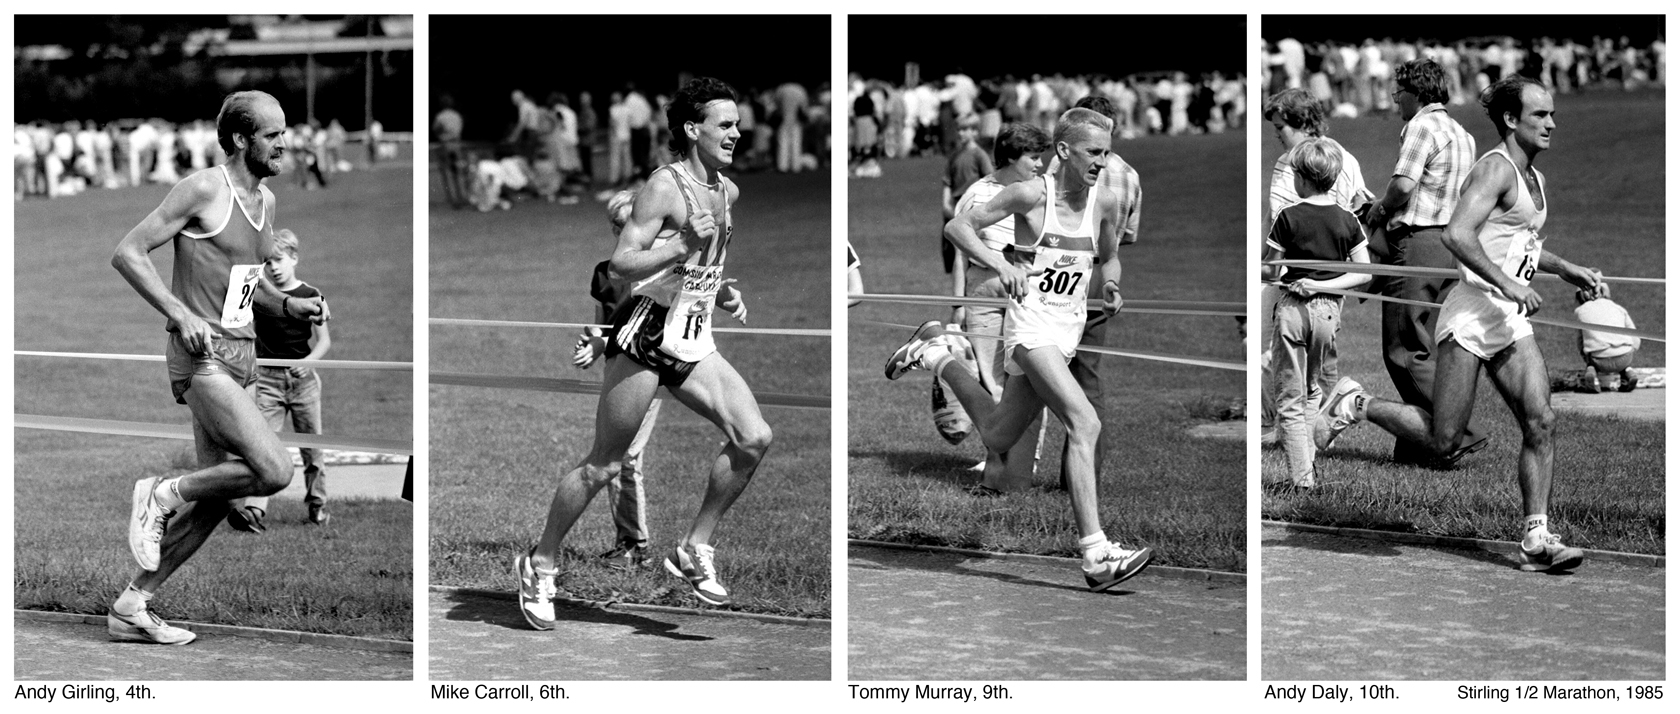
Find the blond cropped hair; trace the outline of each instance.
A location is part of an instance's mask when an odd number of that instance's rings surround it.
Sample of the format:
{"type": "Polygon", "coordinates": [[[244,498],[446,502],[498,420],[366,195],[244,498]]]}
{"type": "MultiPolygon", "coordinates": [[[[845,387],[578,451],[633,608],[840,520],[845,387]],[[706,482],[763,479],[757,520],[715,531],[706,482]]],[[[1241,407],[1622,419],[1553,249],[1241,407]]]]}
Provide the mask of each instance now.
{"type": "Polygon", "coordinates": [[[1322,138],[1313,138],[1300,143],[1293,151],[1290,163],[1296,174],[1320,193],[1329,192],[1334,185],[1342,169],[1342,158],[1339,146],[1330,140],[1322,138]]]}

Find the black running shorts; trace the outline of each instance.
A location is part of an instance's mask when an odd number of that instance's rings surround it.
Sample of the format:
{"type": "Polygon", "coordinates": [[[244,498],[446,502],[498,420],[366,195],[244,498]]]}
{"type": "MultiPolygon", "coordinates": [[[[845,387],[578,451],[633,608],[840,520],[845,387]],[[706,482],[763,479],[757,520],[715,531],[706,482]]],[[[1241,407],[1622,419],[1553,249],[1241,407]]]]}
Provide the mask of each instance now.
{"type": "Polygon", "coordinates": [[[675,387],[682,385],[697,363],[680,360],[659,349],[663,339],[663,328],[669,308],[646,296],[638,296],[621,305],[612,318],[612,336],[607,343],[606,354],[608,358],[621,353],[636,363],[653,370],[658,374],[660,386],[675,387]]]}

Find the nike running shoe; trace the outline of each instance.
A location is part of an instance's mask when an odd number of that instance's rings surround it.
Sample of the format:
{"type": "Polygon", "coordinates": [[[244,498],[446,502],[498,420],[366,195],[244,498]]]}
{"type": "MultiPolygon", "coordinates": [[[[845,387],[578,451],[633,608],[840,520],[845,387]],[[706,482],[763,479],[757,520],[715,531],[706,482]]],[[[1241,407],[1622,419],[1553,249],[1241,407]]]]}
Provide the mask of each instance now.
{"type": "Polygon", "coordinates": [[[526,620],[535,630],[552,630],[556,619],[554,602],[559,593],[556,581],[558,571],[539,571],[531,562],[531,552],[517,556],[513,570],[519,586],[518,591],[521,612],[526,620]]]}
{"type": "Polygon", "coordinates": [[[1549,533],[1537,551],[1531,551],[1526,548],[1520,548],[1522,560],[1519,570],[1527,572],[1559,572],[1572,570],[1580,565],[1584,559],[1584,553],[1581,549],[1562,545],[1560,536],[1549,533]]]}
{"type": "Polygon", "coordinates": [[[166,510],[158,503],[153,492],[163,477],[151,477],[137,481],[132,494],[130,519],[128,525],[128,539],[132,555],[143,570],[154,571],[159,567],[160,555],[160,544],[173,511],[166,510]]]}
{"type": "Polygon", "coordinates": [[[1106,552],[1094,564],[1082,566],[1089,589],[1093,592],[1105,591],[1141,573],[1148,565],[1152,557],[1152,549],[1144,548],[1134,551],[1124,549],[1117,543],[1108,543],[1106,552]]]}
{"type": "Polygon", "coordinates": [[[706,603],[718,606],[727,606],[731,602],[727,591],[718,581],[713,558],[714,552],[712,546],[700,544],[686,546],[678,545],[664,563],[666,570],[688,581],[696,597],[706,603]]]}
{"type": "Polygon", "coordinates": [[[113,609],[108,611],[108,633],[113,641],[143,642],[167,645],[183,645],[196,640],[196,634],[186,629],[169,625],[144,608],[131,615],[121,615],[113,609]]]}
{"type": "Polygon", "coordinates": [[[1359,421],[1359,414],[1369,396],[1358,383],[1350,378],[1342,377],[1327,396],[1319,418],[1314,420],[1314,436],[1317,450],[1327,449],[1341,433],[1359,421]]]}
{"type": "Polygon", "coordinates": [[[907,342],[895,351],[886,363],[885,374],[889,380],[895,380],[908,371],[928,368],[921,362],[921,356],[932,340],[944,334],[944,328],[939,320],[929,320],[921,325],[907,342]]]}

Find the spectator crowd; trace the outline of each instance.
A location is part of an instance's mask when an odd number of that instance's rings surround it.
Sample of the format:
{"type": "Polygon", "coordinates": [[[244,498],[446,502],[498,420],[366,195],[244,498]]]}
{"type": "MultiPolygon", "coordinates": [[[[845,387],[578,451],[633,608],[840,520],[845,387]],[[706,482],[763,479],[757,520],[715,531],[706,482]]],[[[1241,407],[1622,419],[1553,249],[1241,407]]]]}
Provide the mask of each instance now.
{"type": "MultiPolygon", "coordinates": [[[[14,152],[15,198],[19,200],[29,196],[56,197],[76,194],[91,188],[109,189],[153,183],[172,185],[191,172],[219,164],[227,157],[219,145],[213,121],[200,120],[178,124],[158,119],[99,122],[73,120],[61,123],[38,121],[14,125],[14,152]]],[[[344,148],[349,136],[336,118],[323,128],[318,122],[298,124],[287,129],[287,170],[306,188],[324,187],[333,173],[351,170],[344,148]]]]}
{"type": "MultiPolygon", "coordinates": [[[[668,147],[672,135],[664,112],[670,95],[656,92],[650,96],[628,82],[601,101],[590,91],[550,91],[540,103],[520,88],[510,91],[514,117],[497,143],[473,145],[462,140],[467,118],[457,109],[452,95],[439,96],[439,109],[430,128],[447,201],[456,209],[471,205],[481,211],[510,208],[515,200],[531,198],[570,204],[588,195],[603,203],[619,190],[640,184],[653,169],[675,160],[668,147]]],[[[736,144],[732,172],[746,172],[773,169],[784,173],[824,169],[830,149],[830,91],[825,82],[814,93],[798,82],[787,82],[771,88],[737,87],[741,138],[736,144]]],[[[501,114],[485,108],[478,116],[501,114]]]]}
{"type": "Polygon", "coordinates": [[[1367,113],[1396,111],[1389,92],[1395,67],[1421,57],[1436,61],[1447,74],[1450,105],[1461,105],[1476,98],[1482,90],[1506,75],[1519,74],[1540,80],[1549,91],[1562,95],[1595,87],[1619,87],[1625,90],[1666,83],[1665,44],[1660,35],[1646,47],[1635,46],[1626,36],[1615,38],[1595,36],[1584,42],[1569,38],[1540,37],[1523,42],[1508,36],[1462,38],[1457,41],[1369,39],[1357,44],[1331,41],[1306,43],[1288,37],[1268,42],[1263,66],[1265,94],[1270,96],[1287,89],[1304,89],[1337,116],[1349,117],[1367,113]]]}
{"type": "Polygon", "coordinates": [[[1184,72],[1154,72],[1116,78],[1104,75],[1032,75],[1028,77],[1003,76],[978,81],[960,72],[909,87],[850,74],[848,92],[851,157],[854,175],[865,178],[880,176],[879,158],[893,159],[921,155],[948,155],[960,145],[959,133],[965,122],[978,122],[980,146],[989,147],[1003,125],[1025,121],[1051,132],[1058,116],[1082,98],[1095,94],[1107,97],[1117,109],[1115,137],[1126,140],[1147,134],[1215,133],[1242,128],[1245,114],[1245,78],[1211,71],[1194,78],[1184,72]]]}

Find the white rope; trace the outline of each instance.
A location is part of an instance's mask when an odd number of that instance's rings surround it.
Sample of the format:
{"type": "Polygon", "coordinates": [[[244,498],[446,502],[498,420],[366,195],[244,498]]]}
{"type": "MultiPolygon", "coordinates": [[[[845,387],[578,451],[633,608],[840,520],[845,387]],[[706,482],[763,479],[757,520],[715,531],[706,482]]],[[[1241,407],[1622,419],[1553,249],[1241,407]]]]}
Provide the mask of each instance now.
{"type": "MultiPolygon", "coordinates": [[[[151,423],[21,414],[14,414],[14,426],[18,428],[113,435],[190,440],[195,439],[191,425],[151,423]]],[[[285,446],[410,455],[414,454],[412,441],[365,438],[355,438],[282,432],[277,435],[285,446]]]]}
{"type": "MultiPolygon", "coordinates": [[[[413,371],[413,362],[358,361],[354,360],[303,360],[260,358],[255,361],[258,366],[308,367],[326,369],[342,369],[384,371],[413,371]]],[[[14,356],[25,357],[43,357],[151,362],[164,362],[166,357],[160,355],[148,355],[104,353],[59,352],[14,350],[14,356]]]]}
{"type": "MultiPolygon", "coordinates": [[[[494,327],[524,327],[562,329],[607,328],[611,325],[588,323],[565,323],[522,321],[508,321],[450,318],[429,318],[429,324],[440,325],[494,327]]],[[[818,337],[832,337],[832,331],[828,329],[717,327],[712,330],[721,333],[818,337]]]]}
{"type": "MultiPolygon", "coordinates": [[[[1457,269],[1391,265],[1371,263],[1358,263],[1339,261],[1297,260],[1273,260],[1265,264],[1320,270],[1329,270],[1341,272],[1351,272],[1394,277],[1416,277],[1457,279],[1462,277],[1457,269]]],[[[1611,276],[1601,276],[1601,280],[1615,283],[1664,285],[1667,281],[1662,278],[1646,278],[1611,276]]],[[[1559,275],[1548,273],[1537,273],[1536,277],[1548,279],[1562,279],[1559,275]]]]}
{"type": "MultiPolygon", "coordinates": [[[[1555,318],[1530,316],[1527,318],[1531,323],[1571,329],[1586,330],[1632,336],[1655,342],[1666,342],[1664,336],[1660,334],[1617,326],[1555,318]]],[[[1441,304],[1385,296],[1376,294],[1354,291],[1324,288],[1317,288],[1315,292],[1387,302],[1439,309],[1441,304]]]]}
{"type": "MultiPolygon", "coordinates": [[[[1245,303],[1153,300],[1138,300],[1126,299],[1120,311],[1131,313],[1223,316],[1238,316],[1247,315],[1245,303]]],[[[848,299],[862,301],[921,305],[1003,307],[1009,304],[1009,299],[998,297],[969,297],[899,294],[849,294],[848,299]]],[[[1103,306],[1102,300],[1087,300],[1087,310],[1101,310],[1103,306]]]]}

